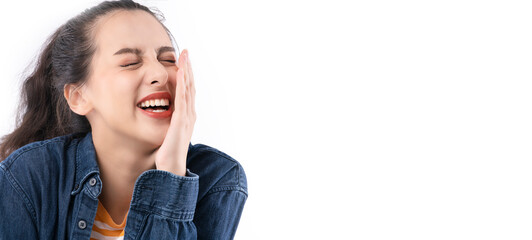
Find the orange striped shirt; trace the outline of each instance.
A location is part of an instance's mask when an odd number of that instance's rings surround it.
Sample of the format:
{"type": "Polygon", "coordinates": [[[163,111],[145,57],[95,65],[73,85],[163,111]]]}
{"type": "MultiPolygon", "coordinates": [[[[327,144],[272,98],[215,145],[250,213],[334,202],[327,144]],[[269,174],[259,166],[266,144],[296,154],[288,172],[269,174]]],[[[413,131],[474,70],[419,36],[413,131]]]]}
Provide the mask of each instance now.
{"type": "Polygon", "coordinates": [[[116,224],[103,206],[99,200],[98,202],[98,206],[96,215],[92,230],[90,240],[122,240],[124,237],[124,229],[126,224],[127,214],[125,219],[120,224],[116,224]]]}

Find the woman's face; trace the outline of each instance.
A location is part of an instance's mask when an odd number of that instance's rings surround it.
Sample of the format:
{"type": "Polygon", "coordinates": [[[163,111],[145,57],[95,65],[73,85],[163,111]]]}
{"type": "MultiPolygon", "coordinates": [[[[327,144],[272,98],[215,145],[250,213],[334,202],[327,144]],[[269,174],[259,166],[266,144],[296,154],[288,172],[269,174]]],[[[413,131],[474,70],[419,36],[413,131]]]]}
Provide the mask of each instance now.
{"type": "Polygon", "coordinates": [[[177,58],[169,37],[162,25],[153,16],[143,11],[119,11],[111,13],[98,20],[93,33],[96,49],[91,64],[91,71],[85,86],[84,93],[91,104],[92,110],[86,115],[90,122],[93,132],[98,132],[103,136],[112,136],[110,140],[130,141],[143,144],[150,148],[158,147],[163,141],[169,126],[175,92],[177,66],[175,62],[177,58]],[[164,105],[170,103],[168,107],[163,107],[144,109],[140,106],[145,99],[156,101],[155,99],[164,99],[158,103],[164,105]]]}

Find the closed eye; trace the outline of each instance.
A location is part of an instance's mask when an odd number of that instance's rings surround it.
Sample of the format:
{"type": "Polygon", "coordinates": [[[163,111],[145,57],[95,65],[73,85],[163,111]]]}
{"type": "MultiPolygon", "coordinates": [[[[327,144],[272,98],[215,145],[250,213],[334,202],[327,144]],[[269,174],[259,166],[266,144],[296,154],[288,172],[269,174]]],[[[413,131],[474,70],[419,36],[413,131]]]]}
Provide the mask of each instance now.
{"type": "Polygon", "coordinates": [[[126,67],[133,66],[139,64],[139,62],[135,62],[133,63],[126,64],[124,65],[120,65],[120,67],[126,67]]]}

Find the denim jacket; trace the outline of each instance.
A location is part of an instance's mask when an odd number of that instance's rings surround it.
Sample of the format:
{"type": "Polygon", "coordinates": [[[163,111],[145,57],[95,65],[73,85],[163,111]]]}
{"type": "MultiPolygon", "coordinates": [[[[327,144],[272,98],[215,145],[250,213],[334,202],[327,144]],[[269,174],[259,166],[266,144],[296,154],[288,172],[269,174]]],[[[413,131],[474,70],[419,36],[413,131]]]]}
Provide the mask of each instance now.
{"type": "MultiPolygon", "coordinates": [[[[83,135],[69,135],[29,144],[17,150],[0,163],[0,239],[89,239],[97,210],[98,200],[102,186],[91,133],[83,135]]],[[[247,196],[247,183],[245,174],[240,164],[229,156],[203,144],[190,145],[187,158],[187,176],[180,176],[164,171],[152,169],[141,174],[136,181],[126,222],[124,239],[233,239],[247,196]]]]}

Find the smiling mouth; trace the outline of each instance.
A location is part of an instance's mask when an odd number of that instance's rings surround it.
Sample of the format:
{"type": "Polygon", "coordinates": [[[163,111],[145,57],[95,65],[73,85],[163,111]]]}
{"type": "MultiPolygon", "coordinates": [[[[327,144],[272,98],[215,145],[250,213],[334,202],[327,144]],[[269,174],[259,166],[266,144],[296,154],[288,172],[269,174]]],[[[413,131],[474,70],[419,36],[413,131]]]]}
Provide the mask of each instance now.
{"type": "Polygon", "coordinates": [[[144,101],[136,105],[138,107],[145,111],[158,113],[159,112],[163,112],[169,110],[170,106],[170,99],[166,99],[162,98],[164,99],[153,99],[144,101]]]}

